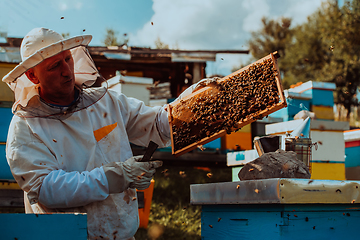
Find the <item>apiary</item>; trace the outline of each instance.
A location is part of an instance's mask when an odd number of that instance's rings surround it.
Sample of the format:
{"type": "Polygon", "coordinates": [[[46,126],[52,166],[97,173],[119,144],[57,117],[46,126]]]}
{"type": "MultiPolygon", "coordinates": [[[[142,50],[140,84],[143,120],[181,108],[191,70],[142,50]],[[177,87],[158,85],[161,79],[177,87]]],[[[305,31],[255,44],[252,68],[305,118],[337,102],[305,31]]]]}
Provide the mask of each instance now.
{"type": "Polygon", "coordinates": [[[171,130],[172,146],[172,155],[179,156],[213,140],[237,130],[248,124],[264,117],[286,106],[286,101],[284,96],[280,78],[280,74],[277,63],[278,53],[274,52],[263,58],[219,80],[204,87],[197,90],[188,96],[184,98],[169,104],[169,121],[171,130]]]}

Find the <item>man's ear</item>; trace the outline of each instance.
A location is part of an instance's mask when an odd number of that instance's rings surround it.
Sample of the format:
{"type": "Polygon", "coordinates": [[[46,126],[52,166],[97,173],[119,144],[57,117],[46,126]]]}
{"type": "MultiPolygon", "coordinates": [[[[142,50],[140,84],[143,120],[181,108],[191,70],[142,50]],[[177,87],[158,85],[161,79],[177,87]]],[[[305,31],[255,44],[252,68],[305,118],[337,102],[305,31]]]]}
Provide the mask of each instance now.
{"type": "Polygon", "coordinates": [[[38,84],[39,83],[39,79],[35,76],[34,69],[32,68],[28,70],[25,72],[25,73],[28,79],[35,84],[38,84]]]}

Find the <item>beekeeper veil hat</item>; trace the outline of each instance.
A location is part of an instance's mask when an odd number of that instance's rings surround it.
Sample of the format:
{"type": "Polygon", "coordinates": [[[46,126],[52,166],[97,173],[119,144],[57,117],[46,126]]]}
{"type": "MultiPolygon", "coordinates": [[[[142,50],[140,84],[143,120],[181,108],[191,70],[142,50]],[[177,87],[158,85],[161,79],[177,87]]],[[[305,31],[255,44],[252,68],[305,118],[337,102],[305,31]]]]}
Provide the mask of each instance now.
{"type": "Polygon", "coordinates": [[[71,51],[74,63],[75,84],[80,88],[89,87],[95,83],[96,79],[100,76],[92,59],[86,48],[93,36],[89,35],[77,36],[65,40],[60,34],[52,30],[44,28],[35,28],[28,33],[24,38],[21,44],[20,51],[22,62],[11,71],[7,75],[3,77],[2,81],[7,83],[14,92],[15,94],[15,102],[13,106],[13,110],[14,112],[18,105],[26,107],[30,99],[38,94],[38,86],[30,81],[24,73],[28,70],[39,64],[46,59],[56,55],[61,52],[67,50],[71,51]]]}

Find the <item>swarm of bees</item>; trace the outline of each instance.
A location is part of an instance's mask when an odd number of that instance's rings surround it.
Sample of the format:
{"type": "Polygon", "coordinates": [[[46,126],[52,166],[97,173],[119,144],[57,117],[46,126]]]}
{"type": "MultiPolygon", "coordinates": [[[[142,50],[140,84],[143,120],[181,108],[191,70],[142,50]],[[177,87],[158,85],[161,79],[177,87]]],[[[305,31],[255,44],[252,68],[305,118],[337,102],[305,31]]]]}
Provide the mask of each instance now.
{"type": "Polygon", "coordinates": [[[245,120],[252,119],[262,119],[263,117],[259,112],[269,109],[280,101],[279,94],[276,81],[277,71],[271,58],[255,63],[245,70],[222,81],[220,81],[213,87],[217,89],[214,94],[202,95],[195,99],[190,99],[181,101],[181,106],[191,111],[191,117],[185,121],[178,121],[172,125],[173,140],[174,150],[177,151],[191,144],[198,142],[204,138],[212,136],[222,130],[226,130],[228,134],[238,129],[237,125],[245,120]]]}

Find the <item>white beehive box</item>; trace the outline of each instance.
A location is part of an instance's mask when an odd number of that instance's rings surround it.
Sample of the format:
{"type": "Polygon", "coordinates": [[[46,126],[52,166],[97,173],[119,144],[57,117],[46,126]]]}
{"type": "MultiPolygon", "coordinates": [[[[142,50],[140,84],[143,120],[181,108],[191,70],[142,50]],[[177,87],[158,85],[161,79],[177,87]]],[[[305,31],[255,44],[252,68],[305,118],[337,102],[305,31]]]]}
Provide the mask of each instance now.
{"type": "Polygon", "coordinates": [[[227,166],[234,166],[245,165],[245,164],[254,160],[259,157],[259,156],[256,150],[254,149],[251,150],[239,151],[232,152],[228,152],[227,155],[227,166]]]}
{"type": "Polygon", "coordinates": [[[119,74],[114,77],[101,84],[106,86],[107,83],[109,89],[111,89],[120,93],[122,93],[128,97],[132,97],[138,99],[142,101],[147,105],[149,106],[150,104],[150,92],[149,88],[151,87],[153,83],[153,79],[144,77],[124,76],[120,74],[119,74]]]}

